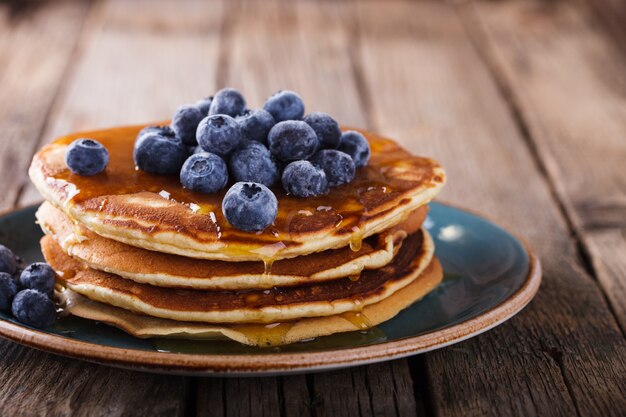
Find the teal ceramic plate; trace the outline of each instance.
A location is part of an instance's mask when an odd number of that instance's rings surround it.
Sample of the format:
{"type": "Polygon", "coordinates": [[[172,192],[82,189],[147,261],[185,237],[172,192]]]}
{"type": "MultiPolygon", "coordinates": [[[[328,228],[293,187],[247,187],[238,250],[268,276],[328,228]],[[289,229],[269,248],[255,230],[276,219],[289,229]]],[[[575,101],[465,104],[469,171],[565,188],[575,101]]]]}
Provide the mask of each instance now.
{"type": "MultiPolygon", "coordinates": [[[[539,261],[525,244],[504,229],[474,214],[439,203],[433,203],[425,225],[435,240],[436,253],[445,271],[444,281],[437,289],[387,322],[367,331],[332,335],[312,341],[274,348],[252,348],[228,341],[188,341],[157,339],[137,339],[104,324],[71,317],[60,319],[53,327],[42,331],[18,323],[6,315],[0,314],[0,335],[22,344],[58,354],[109,365],[159,372],[197,374],[260,375],[293,373],[332,369],[394,359],[443,347],[479,334],[503,322],[521,310],[532,298],[538,289],[541,277],[539,261]]],[[[11,248],[27,262],[42,260],[38,242],[42,234],[35,222],[35,207],[29,207],[0,216],[0,242],[11,248]]]]}

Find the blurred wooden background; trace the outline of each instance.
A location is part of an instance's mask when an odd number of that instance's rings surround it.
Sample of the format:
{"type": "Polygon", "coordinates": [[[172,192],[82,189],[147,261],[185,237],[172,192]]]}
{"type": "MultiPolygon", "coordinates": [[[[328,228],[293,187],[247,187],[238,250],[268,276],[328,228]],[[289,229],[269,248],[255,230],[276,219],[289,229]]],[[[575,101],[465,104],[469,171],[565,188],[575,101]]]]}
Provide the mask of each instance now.
{"type": "Polygon", "coordinates": [[[255,107],[279,87],[300,91],[310,111],[328,111],[343,124],[369,128],[396,139],[416,153],[439,158],[450,174],[442,199],[479,210],[528,238],[543,259],[544,282],[537,297],[524,312],[492,331],[452,347],[403,360],[340,371],[288,377],[232,379],[161,376],[114,369],[57,357],[0,340],[0,414],[73,416],[138,415],[427,416],[626,416],[626,23],[626,2],[621,0],[551,1],[528,0],[439,2],[431,1],[119,1],[0,1],[0,205],[3,210],[41,200],[27,181],[26,171],[33,152],[56,135],[75,130],[167,119],[179,104],[194,101],[224,86],[238,87],[255,107]]]}

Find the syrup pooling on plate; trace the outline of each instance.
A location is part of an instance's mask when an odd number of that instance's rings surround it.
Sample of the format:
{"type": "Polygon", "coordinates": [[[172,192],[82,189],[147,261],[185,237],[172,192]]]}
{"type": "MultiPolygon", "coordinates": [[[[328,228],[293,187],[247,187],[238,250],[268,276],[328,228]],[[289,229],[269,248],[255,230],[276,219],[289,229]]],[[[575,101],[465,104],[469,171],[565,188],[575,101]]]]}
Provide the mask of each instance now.
{"type": "MultiPolygon", "coordinates": [[[[47,181],[64,190],[66,195],[66,204],[78,205],[87,210],[97,211],[115,216],[107,199],[116,196],[147,192],[188,207],[190,216],[194,216],[194,227],[186,227],[179,224],[169,224],[165,221],[158,222],[148,232],[155,232],[168,230],[190,235],[206,241],[236,242],[240,244],[236,250],[245,251],[246,244],[253,248],[269,248],[269,254],[261,256],[269,265],[280,249],[275,250],[274,244],[298,245],[288,235],[324,230],[341,235],[353,234],[365,220],[379,213],[382,207],[413,187],[420,179],[433,180],[433,161],[413,156],[399,147],[392,141],[368,134],[372,153],[370,164],[357,170],[355,179],[351,183],[331,189],[329,194],[319,197],[299,198],[286,195],[280,186],[272,188],[278,199],[278,215],[274,224],[261,232],[253,233],[242,232],[232,227],[222,215],[221,204],[226,189],[213,194],[202,194],[189,191],[181,186],[178,176],[153,175],[134,168],[133,147],[136,135],[143,126],[136,126],[73,134],[59,139],[43,151],[42,156],[57,154],[53,159],[63,161],[58,156],[63,154],[68,144],[80,137],[90,137],[102,143],[110,152],[110,163],[103,173],[93,176],[74,175],[63,163],[45,164],[47,181]],[[387,175],[409,168],[412,177],[405,180],[401,175],[387,175]]],[[[355,239],[352,245],[355,250],[359,247],[359,239],[355,239]]]]}

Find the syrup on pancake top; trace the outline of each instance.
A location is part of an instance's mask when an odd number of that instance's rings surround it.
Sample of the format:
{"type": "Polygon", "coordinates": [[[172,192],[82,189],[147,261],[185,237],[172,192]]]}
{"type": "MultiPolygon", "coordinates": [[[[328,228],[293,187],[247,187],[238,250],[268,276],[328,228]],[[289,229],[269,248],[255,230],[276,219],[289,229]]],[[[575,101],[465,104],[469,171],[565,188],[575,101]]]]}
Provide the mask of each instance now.
{"type": "MultiPolygon", "coordinates": [[[[353,250],[359,250],[361,239],[381,230],[366,231],[368,223],[412,202],[410,192],[427,194],[418,205],[428,202],[444,183],[444,171],[434,160],[411,155],[392,141],[370,134],[353,131],[341,133],[337,124],[330,116],[320,113],[303,116],[304,106],[298,96],[291,92],[280,92],[269,98],[263,110],[249,110],[241,107],[238,93],[227,89],[218,92],[209,106],[208,115],[198,116],[206,102],[193,106],[183,106],[174,116],[171,127],[134,126],[68,135],[57,140],[36,155],[30,172],[36,184],[52,202],[61,207],[72,217],[80,221],[79,211],[128,218],[116,224],[122,228],[135,228],[149,237],[164,231],[206,242],[217,242],[225,260],[263,260],[269,263],[276,258],[295,256],[329,248],[315,246],[310,237],[346,236],[353,250]],[[60,159],[79,139],[85,136],[100,146],[88,146],[87,152],[104,154],[100,148],[106,149],[107,164],[100,172],[84,174],[73,168],[71,158],[60,159]],[[116,203],[116,196],[144,196],[149,193],[186,206],[187,214],[183,216],[166,210],[142,210],[116,203]],[[289,247],[305,245],[313,247],[308,252],[288,251],[289,247]],[[241,154],[249,153],[248,166],[241,164],[241,154]],[[197,161],[199,174],[187,166],[197,161]]],[[[183,253],[188,256],[203,257],[201,253],[183,253]]],[[[158,250],[178,252],[159,245],[158,250]]],[[[104,223],[115,224],[110,217],[104,223]]],[[[126,242],[140,246],[142,242],[126,242]]]]}

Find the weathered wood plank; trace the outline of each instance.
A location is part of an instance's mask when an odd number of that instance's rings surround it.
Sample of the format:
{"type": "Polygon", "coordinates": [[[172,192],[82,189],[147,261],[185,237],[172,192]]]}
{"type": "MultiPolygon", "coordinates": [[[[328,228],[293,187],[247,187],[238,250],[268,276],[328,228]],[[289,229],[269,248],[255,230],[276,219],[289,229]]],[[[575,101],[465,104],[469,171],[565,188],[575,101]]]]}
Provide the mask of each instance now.
{"type": "Polygon", "coordinates": [[[622,329],[626,330],[626,252],[619,244],[621,235],[626,232],[626,62],[606,34],[591,23],[590,11],[580,4],[564,3],[545,5],[534,2],[514,2],[499,7],[484,3],[464,10],[468,20],[475,22],[474,28],[484,27],[484,31],[475,33],[475,38],[483,46],[496,74],[510,91],[512,99],[527,123],[530,137],[562,203],[591,257],[597,277],[621,324],[622,329]],[[617,246],[606,246],[607,241],[617,246]]]}
{"type": "MultiPolygon", "coordinates": [[[[307,111],[327,111],[343,124],[367,127],[367,117],[358,88],[351,57],[353,46],[352,8],[350,4],[331,2],[294,2],[264,1],[229,4],[225,43],[224,64],[219,77],[220,86],[234,86],[244,92],[251,107],[262,106],[266,97],[280,89],[293,89],[301,94],[307,106],[307,111]]],[[[261,382],[271,388],[268,393],[270,399],[283,402],[281,410],[286,416],[317,415],[415,415],[412,380],[405,360],[398,363],[309,375],[310,392],[304,377],[278,379],[266,378],[261,382]],[[276,396],[272,387],[281,385],[283,392],[276,396]]],[[[237,401],[244,404],[240,415],[249,415],[252,410],[245,406],[258,388],[254,384],[244,385],[238,384],[237,401]]],[[[228,390],[228,383],[222,387],[200,385],[198,397],[209,397],[207,390],[228,390]]]]}
{"type": "Polygon", "coordinates": [[[443,194],[444,198],[489,214],[529,239],[541,257],[544,265],[544,282],[535,301],[523,312],[506,324],[467,342],[425,355],[430,382],[431,404],[438,415],[617,415],[625,409],[626,343],[595,281],[584,272],[568,229],[550,190],[493,79],[468,39],[463,26],[447,5],[436,3],[390,2],[359,3],[359,25],[362,31],[361,48],[362,69],[372,102],[372,113],[376,129],[397,139],[416,153],[432,155],[442,161],[449,173],[449,182],[443,194]]]}
{"type": "Polygon", "coordinates": [[[77,39],[90,4],[86,2],[64,2],[19,7],[6,3],[0,4],[0,64],[2,71],[0,78],[0,126],[2,126],[2,139],[0,143],[0,176],[6,180],[0,181],[0,209],[4,210],[13,206],[22,186],[21,178],[15,182],[17,172],[26,172],[33,151],[38,141],[47,117],[49,109],[69,65],[68,62],[74,51],[77,39]]]}
{"type": "MultiPolygon", "coordinates": [[[[148,1],[128,2],[117,0],[101,3],[89,18],[88,37],[84,39],[80,59],[72,63],[73,75],[51,113],[53,122],[43,135],[45,142],[64,132],[110,125],[163,119],[168,117],[180,103],[191,102],[213,91],[221,23],[221,2],[192,1],[182,3],[171,1],[148,1]]],[[[187,412],[188,378],[164,376],[119,370],[52,356],[4,342],[2,348],[8,352],[0,361],[2,415],[31,414],[31,410],[52,410],[53,415],[181,415],[187,412]]],[[[41,198],[32,191],[22,202],[41,198]]]]}
{"type": "Polygon", "coordinates": [[[16,344],[2,340],[0,344],[2,355],[0,362],[0,414],[8,416],[23,416],[28,417],[38,415],[71,416],[181,416],[185,408],[183,400],[187,382],[182,377],[166,377],[129,371],[119,370],[44,353],[36,350],[24,348],[16,344]]]}
{"type": "MultiPolygon", "coordinates": [[[[101,4],[98,12],[107,16],[102,19],[92,19],[88,35],[88,43],[79,62],[75,63],[74,75],[57,106],[52,111],[51,118],[54,122],[44,131],[42,145],[55,137],[69,132],[168,119],[180,104],[192,102],[214,92],[220,44],[222,10],[221,1],[187,1],[182,3],[168,0],[127,2],[115,0],[101,4]]],[[[41,200],[38,194],[29,183],[21,201],[25,204],[41,200]]]]}

